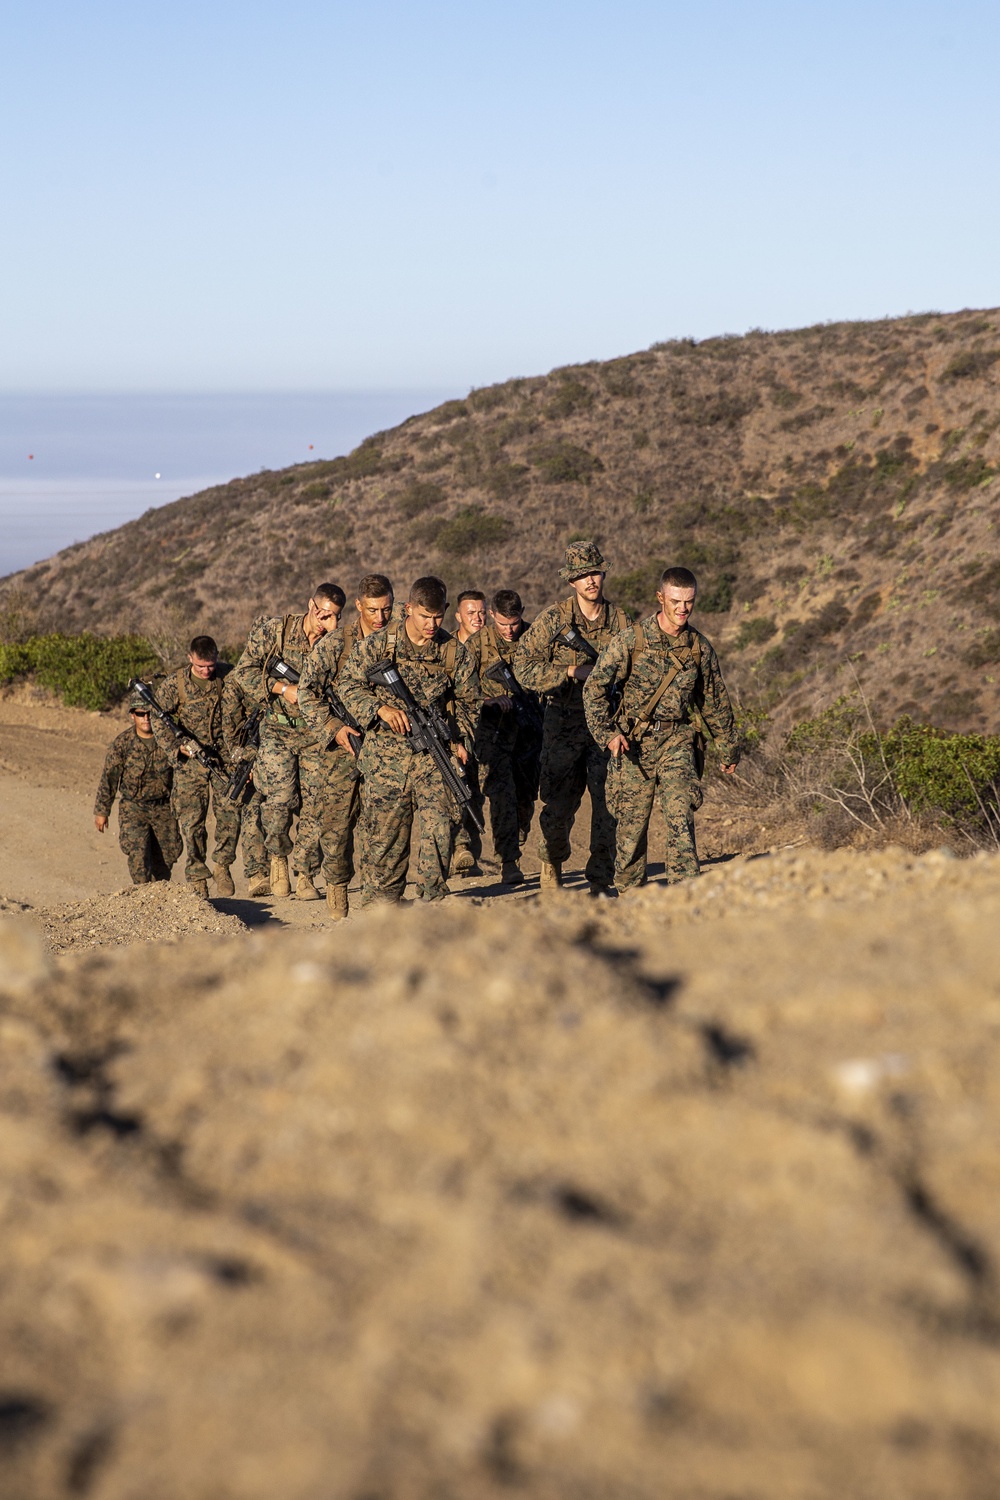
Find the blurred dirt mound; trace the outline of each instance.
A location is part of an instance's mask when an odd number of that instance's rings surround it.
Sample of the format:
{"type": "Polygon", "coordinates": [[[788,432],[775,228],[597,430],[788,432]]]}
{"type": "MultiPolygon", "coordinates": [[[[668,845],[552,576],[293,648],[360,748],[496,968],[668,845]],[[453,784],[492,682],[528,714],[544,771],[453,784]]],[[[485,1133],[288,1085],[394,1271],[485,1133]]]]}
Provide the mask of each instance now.
{"type": "Polygon", "coordinates": [[[1000,862],[855,856],[855,881],[835,855],[746,862],[689,888],[701,902],[717,880],[730,897],[720,920],[680,919],[689,891],[648,892],[618,903],[371,912],[328,934],[280,934],[51,960],[27,919],[0,926],[0,1256],[0,1493],[43,1499],[80,1494],[114,1500],[472,1500],[518,1493],[561,1500],[763,1500],[993,1497],[1000,1489],[1000,997],[995,938],[1000,862]]]}
{"type": "Polygon", "coordinates": [[[175,942],[198,933],[220,934],[233,937],[245,932],[247,927],[237,916],[223,912],[212,903],[198,898],[185,883],[156,882],[143,886],[126,888],[115,893],[33,911],[32,916],[44,931],[54,952],[140,943],[175,942]]]}

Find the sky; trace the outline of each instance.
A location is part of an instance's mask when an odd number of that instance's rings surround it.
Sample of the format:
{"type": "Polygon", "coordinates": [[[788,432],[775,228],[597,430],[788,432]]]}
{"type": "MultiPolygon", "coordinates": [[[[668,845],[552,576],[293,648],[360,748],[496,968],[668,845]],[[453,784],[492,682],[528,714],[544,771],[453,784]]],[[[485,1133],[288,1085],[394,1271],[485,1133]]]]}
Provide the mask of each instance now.
{"type": "Polygon", "coordinates": [[[0,65],[0,392],[456,391],[585,359],[611,357],[668,338],[998,304],[1000,93],[993,76],[1000,43],[1000,6],[970,0],[750,3],[733,0],[530,0],[351,0],[176,0],[157,6],[114,0],[38,0],[5,9],[0,65]]]}

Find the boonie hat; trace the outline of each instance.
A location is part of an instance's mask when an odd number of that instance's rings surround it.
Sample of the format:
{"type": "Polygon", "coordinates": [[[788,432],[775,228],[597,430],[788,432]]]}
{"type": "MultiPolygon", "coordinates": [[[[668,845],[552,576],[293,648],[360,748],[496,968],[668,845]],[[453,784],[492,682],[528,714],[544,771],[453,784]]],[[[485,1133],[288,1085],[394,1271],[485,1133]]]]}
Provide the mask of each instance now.
{"type": "Polygon", "coordinates": [[[569,582],[593,572],[607,572],[608,566],[596,542],[592,540],[582,540],[570,543],[566,550],[564,566],[560,569],[559,576],[569,582]]]}

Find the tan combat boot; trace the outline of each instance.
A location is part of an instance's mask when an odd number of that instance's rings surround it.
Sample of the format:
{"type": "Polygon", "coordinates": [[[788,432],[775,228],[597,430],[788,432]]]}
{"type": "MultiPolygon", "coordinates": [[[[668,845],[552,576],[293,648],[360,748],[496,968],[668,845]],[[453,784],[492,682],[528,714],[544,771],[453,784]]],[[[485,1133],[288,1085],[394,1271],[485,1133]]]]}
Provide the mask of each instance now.
{"type": "Polygon", "coordinates": [[[508,885],[513,885],[523,883],[524,877],[518,862],[514,860],[506,860],[502,862],[501,883],[508,885]]]}
{"type": "Polygon", "coordinates": [[[215,866],[214,875],[218,895],[225,897],[231,897],[235,895],[235,886],[228,866],[219,864],[215,866]]]}
{"type": "Polygon", "coordinates": [[[272,894],[276,897],[288,897],[291,892],[289,879],[287,858],[283,856],[276,856],[271,858],[270,865],[270,885],[272,894]]]}
{"type": "Polygon", "coordinates": [[[268,878],[264,873],[259,873],[252,878],[249,882],[248,889],[248,894],[250,898],[256,898],[271,896],[271,886],[268,878]]]}
{"type": "Polygon", "coordinates": [[[347,884],[328,884],[326,890],[326,902],[328,915],[331,921],[343,920],[348,916],[349,910],[347,884]]]}
{"type": "Polygon", "coordinates": [[[543,860],[540,866],[540,889],[545,890],[553,890],[562,887],[562,867],[560,862],[550,862],[543,860]]]}
{"type": "Polygon", "coordinates": [[[199,898],[207,901],[209,897],[208,885],[207,880],[189,880],[188,884],[192,892],[199,898]]]}
{"type": "Polygon", "coordinates": [[[321,899],[316,889],[311,876],[306,873],[298,873],[296,881],[296,899],[303,901],[312,901],[321,899]]]}
{"type": "Polygon", "coordinates": [[[476,869],[476,862],[471,850],[464,845],[455,850],[451,864],[451,874],[460,876],[467,877],[476,869]]]}

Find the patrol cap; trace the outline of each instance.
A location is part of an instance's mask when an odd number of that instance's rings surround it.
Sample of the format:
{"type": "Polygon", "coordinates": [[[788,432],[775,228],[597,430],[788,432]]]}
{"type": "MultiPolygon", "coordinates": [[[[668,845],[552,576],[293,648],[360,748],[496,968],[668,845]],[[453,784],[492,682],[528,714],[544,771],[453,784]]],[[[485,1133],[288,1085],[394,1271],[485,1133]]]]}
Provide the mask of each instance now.
{"type": "Polygon", "coordinates": [[[607,572],[608,566],[596,542],[592,540],[571,541],[566,550],[564,566],[560,569],[559,576],[569,582],[593,572],[607,572]]]}
{"type": "Polygon", "coordinates": [[[147,714],[151,711],[149,704],[138,692],[134,691],[130,694],[129,701],[129,712],[147,714]]]}

